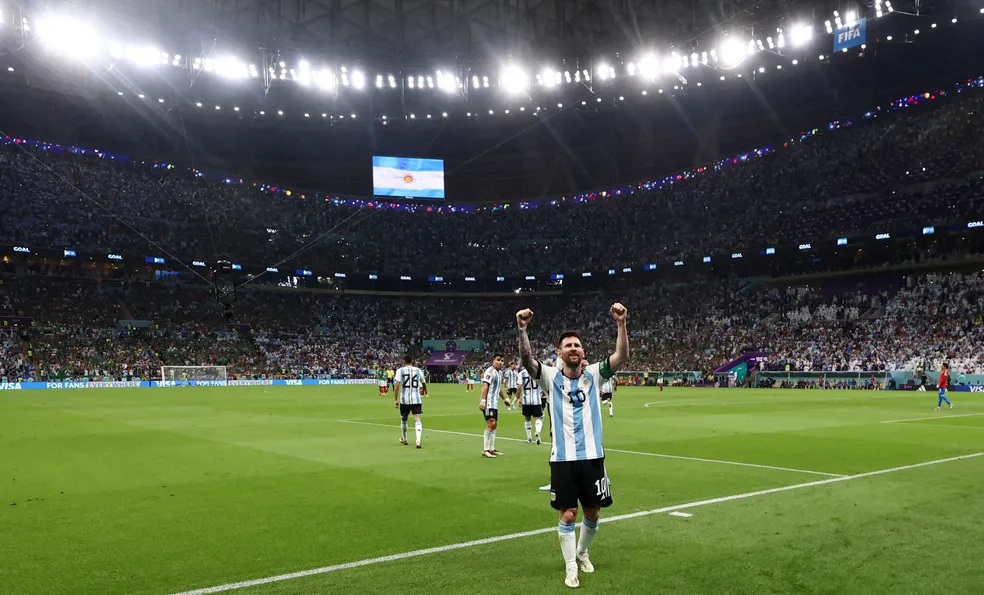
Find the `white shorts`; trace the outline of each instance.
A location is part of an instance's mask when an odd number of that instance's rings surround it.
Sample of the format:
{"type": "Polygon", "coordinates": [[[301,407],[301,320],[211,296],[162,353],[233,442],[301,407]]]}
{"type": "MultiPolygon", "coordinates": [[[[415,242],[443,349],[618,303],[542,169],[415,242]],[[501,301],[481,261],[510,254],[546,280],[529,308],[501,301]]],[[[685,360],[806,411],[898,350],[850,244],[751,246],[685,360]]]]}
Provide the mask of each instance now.
{"type": "Polygon", "coordinates": [[[663,379],[657,379],[657,385],[661,385],[665,382],[664,381],[663,379]]]}

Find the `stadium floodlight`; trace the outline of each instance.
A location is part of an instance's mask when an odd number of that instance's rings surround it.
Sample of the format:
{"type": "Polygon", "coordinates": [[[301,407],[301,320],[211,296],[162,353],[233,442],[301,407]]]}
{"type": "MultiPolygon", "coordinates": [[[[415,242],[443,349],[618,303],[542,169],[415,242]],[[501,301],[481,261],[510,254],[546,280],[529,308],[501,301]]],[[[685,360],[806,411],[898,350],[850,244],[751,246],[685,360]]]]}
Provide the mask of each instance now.
{"type": "Polygon", "coordinates": [[[362,71],[358,70],[353,70],[351,79],[353,87],[360,90],[365,87],[366,80],[365,75],[362,71]]]}
{"type": "Polygon", "coordinates": [[[598,79],[603,81],[609,78],[610,68],[607,64],[601,63],[596,67],[595,72],[598,79]]]}
{"type": "Polygon", "coordinates": [[[314,82],[317,87],[325,91],[329,91],[333,89],[335,85],[335,78],[333,73],[326,68],[324,68],[316,72],[314,76],[314,82]]]}
{"type": "MultiPolygon", "coordinates": [[[[96,32],[93,26],[83,21],[77,21],[58,15],[50,15],[38,20],[36,33],[38,37],[49,50],[80,60],[86,60],[95,56],[100,46],[96,32]]],[[[152,64],[156,64],[159,60],[159,52],[154,51],[152,64]]]]}
{"type": "MultiPolygon", "coordinates": [[[[396,88],[396,81],[394,76],[392,75],[388,75],[388,81],[390,88],[396,88]]],[[[440,73],[438,76],[440,77],[440,73]]]]}
{"type": "Polygon", "coordinates": [[[559,83],[559,79],[560,73],[549,67],[545,67],[540,74],[537,75],[537,80],[544,86],[551,87],[559,83]]]}
{"type": "Polygon", "coordinates": [[[453,92],[456,88],[458,86],[455,78],[452,74],[442,72],[442,70],[436,70],[436,81],[437,87],[447,92],[453,92]]]}
{"type": "Polygon", "coordinates": [[[747,49],[747,44],[735,36],[726,36],[720,43],[717,49],[718,57],[718,64],[722,67],[728,69],[732,69],[737,67],[744,61],[748,54],[747,49]]]}
{"type": "Polygon", "coordinates": [[[638,63],[639,73],[640,76],[650,81],[654,80],[660,73],[659,61],[655,54],[650,53],[645,55],[640,58],[638,63]]]}
{"type": "Polygon", "coordinates": [[[826,19],[824,23],[826,32],[829,34],[833,33],[833,29],[830,21],[826,19]]]}
{"type": "Polygon", "coordinates": [[[383,77],[381,74],[377,74],[376,77],[376,88],[382,88],[383,86],[383,77]]]}
{"type": "Polygon", "coordinates": [[[845,16],[845,22],[846,26],[853,26],[857,21],[857,13],[853,11],[848,11],[845,16]]]}
{"type": "Polygon", "coordinates": [[[507,93],[513,94],[517,94],[525,92],[529,89],[530,81],[530,73],[520,66],[513,64],[509,64],[504,67],[500,73],[499,86],[504,89],[507,93]]]}
{"type": "Polygon", "coordinates": [[[790,30],[790,39],[793,47],[801,47],[810,42],[813,36],[813,28],[811,24],[799,23],[792,26],[790,30]]]}
{"type": "MultiPolygon", "coordinates": [[[[230,79],[244,79],[249,78],[250,74],[248,66],[234,57],[230,56],[225,56],[209,61],[212,67],[212,71],[219,77],[230,79]]],[[[303,73],[304,71],[306,62],[301,61],[301,67],[303,73]]]]}
{"type": "Polygon", "coordinates": [[[628,76],[635,76],[637,69],[636,64],[633,62],[629,62],[626,66],[626,68],[628,76]]]}

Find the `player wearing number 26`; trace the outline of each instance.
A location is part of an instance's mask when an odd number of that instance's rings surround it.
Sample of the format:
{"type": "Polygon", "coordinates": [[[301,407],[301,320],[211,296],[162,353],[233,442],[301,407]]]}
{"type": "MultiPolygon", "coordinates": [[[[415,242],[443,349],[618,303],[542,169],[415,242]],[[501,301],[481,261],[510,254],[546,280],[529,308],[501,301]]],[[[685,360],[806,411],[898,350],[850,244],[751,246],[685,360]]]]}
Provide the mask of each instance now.
{"type": "Polygon", "coordinates": [[[578,568],[587,574],[595,571],[589,557],[589,548],[597,532],[601,509],[612,505],[610,484],[605,467],[602,440],[601,388],[629,360],[629,348],[626,326],[627,310],[621,303],[611,305],[610,314],[618,326],[616,351],[602,362],[582,367],[585,356],[579,335],[574,331],[563,332],[557,344],[559,357],[563,364],[560,369],[545,365],[533,358],[527,330],[534,313],[528,309],[516,313],[522,365],[543,391],[543,398],[549,405],[552,431],[551,470],[551,504],[559,513],[558,533],[566,568],[565,584],[573,588],[579,587],[578,568]],[[580,536],[575,545],[575,524],[579,503],[583,511],[580,536]]]}
{"type": "Polygon", "coordinates": [[[408,416],[412,413],[414,420],[416,443],[416,448],[421,448],[422,432],[422,396],[427,394],[426,384],[422,370],[414,366],[412,356],[407,355],[404,359],[405,365],[398,370],[395,375],[395,397],[394,407],[399,407],[401,419],[401,444],[407,445],[408,416]]]}

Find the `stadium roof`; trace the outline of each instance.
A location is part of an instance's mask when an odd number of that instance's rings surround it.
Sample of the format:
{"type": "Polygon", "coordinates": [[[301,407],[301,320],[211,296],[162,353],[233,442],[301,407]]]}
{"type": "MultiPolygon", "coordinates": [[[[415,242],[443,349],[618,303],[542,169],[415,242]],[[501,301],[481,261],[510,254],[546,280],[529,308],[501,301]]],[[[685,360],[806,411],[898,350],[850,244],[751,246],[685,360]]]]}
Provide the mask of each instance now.
{"type": "MultiPolygon", "coordinates": [[[[273,50],[319,50],[340,59],[401,63],[453,58],[463,61],[500,60],[510,56],[572,57],[595,51],[629,51],[651,43],[670,46],[742,28],[758,26],[774,28],[785,20],[810,19],[848,8],[842,3],[812,0],[306,0],[130,0],[100,0],[85,10],[107,13],[130,22],[142,22],[171,40],[191,37],[216,38],[258,45],[273,50]]],[[[931,4],[917,0],[897,0],[896,11],[931,10],[931,4]]]]}

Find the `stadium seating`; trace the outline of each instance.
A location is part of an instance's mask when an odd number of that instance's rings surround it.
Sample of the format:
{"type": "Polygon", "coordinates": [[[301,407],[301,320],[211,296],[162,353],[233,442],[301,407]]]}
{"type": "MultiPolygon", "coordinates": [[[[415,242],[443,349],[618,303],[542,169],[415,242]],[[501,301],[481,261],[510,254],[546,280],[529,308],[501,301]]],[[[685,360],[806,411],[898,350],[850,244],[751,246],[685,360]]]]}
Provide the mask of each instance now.
{"type": "MultiPolygon", "coordinates": [[[[0,211],[18,224],[0,226],[0,244],[110,250],[126,245],[149,248],[148,239],[179,255],[232,254],[244,262],[273,262],[329,229],[336,233],[302,256],[297,266],[328,266],[385,273],[582,270],[729,251],[740,245],[764,245],[937,223],[968,221],[984,212],[982,92],[973,90],[909,109],[890,112],[796,142],[768,154],[652,190],[580,204],[459,213],[366,209],[264,192],[250,185],[216,183],[184,172],[6,145],[0,151],[0,211]]],[[[984,370],[984,277],[975,273],[944,273],[831,281],[820,285],[771,288],[759,280],[708,279],[589,294],[485,299],[386,297],[292,291],[255,283],[241,292],[230,322],[206,286],[75,266],[68,279],[57,263],[4,261],[0,267],[0,316],[34,318],[33,326],[9,325],[0,330],[0,376],[44,378],[157,377],[161,365],[227,365],[234,374],[370,376],[377,367],[394,365],[406,350],[420,350],[424,338],[479,338],[488,346],[467,361],[477,366],[498,350],[514,354],[513,313],[522,306],[535,309],[534,346],[546,358],[557,333],[571,326],[584,332],[589,357],[601,357],[614,347],[614,332],[606,308],[616,298],[630,306],[634,369],[709,371],[746,350],[771,351],[770,369],[881,371],[930,367],[946,360],[967,374],[984,370]],[[149,328],[130,328],[124,320],[151,321],[149,328]]],[[[912,258],[968,256],[957,247],[947,252],[913,252],[912,258]]]]}

